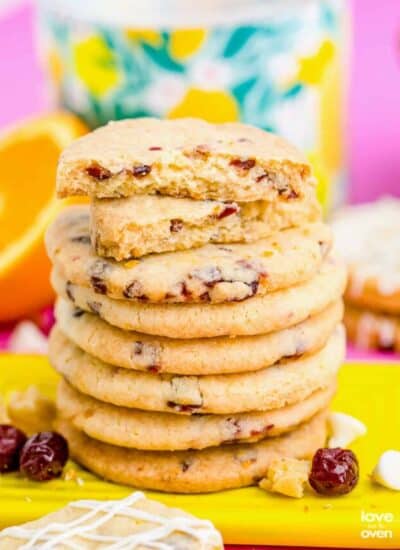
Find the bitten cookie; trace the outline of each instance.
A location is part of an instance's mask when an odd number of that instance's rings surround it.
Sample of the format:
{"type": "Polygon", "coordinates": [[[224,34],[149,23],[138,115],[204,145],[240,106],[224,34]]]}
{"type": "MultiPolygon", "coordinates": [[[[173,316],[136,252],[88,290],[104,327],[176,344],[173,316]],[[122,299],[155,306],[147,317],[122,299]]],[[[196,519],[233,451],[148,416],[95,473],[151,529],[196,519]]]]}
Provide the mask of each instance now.
{"type": "Polygon", "coordinates": [[[240,302],[217,304],[151,304],[132,301],[114,300],[85,287],[74,285],[57,271],[53,271],[52,284],[58,295],[71,302],[81,310],[94,313],[110,324],[123,329],[173,338],[186,339],[226,336],[245,336],[263,334],[293,326],[318,313],[342,297],[347,275],[344,265],[333,258],[328,258],[314,277],[305,283],[290,288],[240,302]]]}
{"type": "Polygon", "coordinates": [[[49,343],[49,356],[52,366],[76,389],[99,400],[116,405],[144,410],[182,414],[204,413],[227,414],[251,411],[262,411],[280,408],[306,398],[316,391],[328,387],[339,369],[344,358],[345,340],[343,327],[339,325],[323,349],[312,355],[280,362],[276,365],[254,372],[235,374],[196,376],[161,375],[111,366],[85,353],[68,340],[57,327],[52,332],[49,343]]]}
{"type": "Polygon", "coordinates": [[[121,263],[98,257],[92,250],[89,235],[89,212],[86,206],[66,208],[49,229],[46,236],[47,251],[54,265],[74,284],[93,289],[95,293],[120,300],[130,300],[142,302],[162,302],[169,303],[208,302],[217,303],[244,300],[255,295],[259,296],[306,281],[316,273],[331,246],[331,232],[327,225],[318,223],[299,228],[288,229],[254,243],[223,246],[211,244],[192,250],[147,256],[140,259],[121,263]]]}
{"type": "Polygon", "coordinates": [[[316,351],[323,347],[337,324],[342,320],[343,306],[341,301],[335,302],[321,312],[290,328],[268,334],[252,336],[186,339],[182,340],[151,336],[117,328],[105,322],[98,316],[76,308],[71,302],[59,299],[56,305],[55,312],[59,328],[74,343],[89,354],[113,365],[141,371],[193,375],[219,374],[259,370],[273,364],[283,358],[298,356],[316,351]]]}
{"type": "Polygon", "coordinates": [[[189,416],[166,413],[149,412],[119,407],[96,400],[77,391],[65,381],[61,382],[58,389],[57,404],[60,417],[69,421],[75,427],[94,439],[118,446],[147,450],[176,450],[199,449],[226,444],[245,442],[255,442],[268,437],[275,437],[291,431],[328,406],[336,390],[336,381],[332,380],[331,385],[325,389],[319,390],[304,400],[282,408],[260,413],[254,412],[232,415],[204,415],[198,414],[189,416]]]}
{"type": "Polygon", "coordinates": [[[349,269],[349,282],[345,297],[347,301],[360,308],[370,309],[400,315],[400,200],[392,198],[384,198],[376,202],[346,208],[338,214],[333,224],[336,245],[338,250],[347,262],[349,269]]]}
{"type": "Polygon", "coordinates": [[[145,195],[137,195],[129,198],[115,199],[94,199],[91,205],[91,233],[92,245],[99,256],[114,258],[119,261],[150,254],[190,249],[213,243],[253,242],[269,236],[278,231],[320,220],[321,214],[320,208],[314,193],[309,192],[307,196],[299,200],[273,203],[265,201],[258,201],[243,203],[215,201],[197,201],[190,199],[145,195]]]}
{"type": "Polygon", "coordinates": [[[160,120],[151,118],[139,118],[116,122],[112,122],[77,140],[64,150],[60,159],[57,175],[57,190],[60,197],[75,195],[89,195],[99,197],[117,197],[139,194],[158,194],[205,199],[244,201],[264,200],[273,201],[295,200],[303,195],[307,188],[314,187],[309,164],[300,152],[280,137],[240,123],[210,124],[199,119],[160,120]]]}
{"type": "Polygon", "coordinates": [[[181,451],[173,452],[141,451],[119,447],[100,442],[86,436],[65,420],[58,420],[57,430],[65,436],[69,443],[71,454],[76,461],[105,479],[137,487],[162,491],[185,493],[202,493],[247,486],[255,484],[266,475],[270,461],[278,456],[298,458],[310,458],[317,449],[325,445],[327,433],[326,420],[326,412],[318,414],[309,421],[290,433],[276,438],[269,438],[257,443],[214,447],[198,451],[181,451]]]}

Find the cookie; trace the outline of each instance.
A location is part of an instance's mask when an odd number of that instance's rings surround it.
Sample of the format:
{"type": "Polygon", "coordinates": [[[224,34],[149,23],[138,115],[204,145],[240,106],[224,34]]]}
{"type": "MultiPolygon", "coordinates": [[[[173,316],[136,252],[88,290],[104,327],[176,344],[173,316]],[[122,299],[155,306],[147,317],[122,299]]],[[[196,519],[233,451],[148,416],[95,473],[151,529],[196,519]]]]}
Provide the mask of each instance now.
{"type": "Polygon", "coordinates": [[[292,228],[253,243],[222,246],[211,244],[192,250],[147,256],[140,259],[121,263],[101,258],[94,253],[89,239],[89,210],[85,205],[65,209],[47,232],[46,240],[48,253],[52,261],[64,276],[74,284],[92,289],[95,293],[116,299],[155,303],[159,302],[172,303],[208,302],[217,303],[244,300],[255,295],[262,295],[303,282],[316,273],[331,245],[331,230],[322,223],[311,224],[301,228],[292,228]]]}
{"type": "Polygon", "coordinates": [[[268,334],[245,337],[225,337],[178,340],[160,337],[155,337],[114,327],[103,321],[100,317],[74,307],[72,303],[59,298],[56,306],[55,313],[59,327],[68,338],[79,347],[91,355],[113,365],[141,371],[193,375],[219,374],[259,370],[273,364],[281,359],[313,352],[319,350],[326,342],[337,324],[342,320],[343,306],[341,301],[334,302],[321,312],[290,328],[268,334]]]}
{"type": "Polygon", "coordinates": [[[396,316],[357,308],[347,304],[344,318],[348,339],[359,347],[367,349],[373,349],[400,352],[400,316],[396,316]]]}
{"type": "Polygon", "coordinates": [[[116,405],[144,410],[185,414],[202,413],[227,414],[251,411],[269,410],[283,407],[306,398],[316,391],[328,387],[336,374],[344,357],[345,341],[343,327],[339,325],[323,349],[312,355],[290,360],[285,360],[277,364],[255,372],[236,374],[193,376],[162,375],[111,366],[89,355],[69,341],[57,327],[52,332],[49,343],[49,356],[52,366],[75,388],[81,392],[102,401],[116,405]]]}
{"type": "Polygon", "coordinates": [[[264,201],[258,201],[243,203],[215,201],[197,201],[190,199],[161,196],[137,195],[129,198],[115,199],[95,199],[91,204],[91,233],[92,245],[99,256],[114,258],[118,261],[150,254],[190,249],[203,246],[209,243],[221,243],[252,242],[267,237],[278,231],[320,220],[320,207],[314,193],[310,193],[301,200],[275,203],[264,201]]]}
{"type": "Polygon", "coordinates": [[[146,450],[177,450],[198,449],[230,443],[253,442],[269,437],[274,437],[290,431],[309,419],[323,409],[327,408],[336,390],[336,381],[332,380],[332,384],[325,389],[319,390],[304,400],[292,405],[266,412],[229,415],[195,415],[189,416],[166,413],[149,412],[119,407],[99,401],[80,393],[65,381],[61,382],[58,389],[57,406],[61,417],[68,420],[75,427],[94,439],[118,446],[146,450]]]}
{"type": "Polygon", "coordinates": [[[346,299],[357,307],[381,311],[393,314],[400,314],[400,201],[393,198],[383,198],[378,202],[349,207],[338,214],[333,224],[337,248],[349,266],[349,283],[346,293],[346,299]]]}
{"type": "Polygon", "coordinates": [[[315,276],[305,283],[260,297],[254,297],[246,301],[213,305],[207,304],[151,304],[132,301],[114,300],[89,288],[74,285],[54,269],[52,276],[52,283],[57,294],[70,301],[79,309],[75,314],[78,316],[84,311],[95,313],[110,324],[120,328],[148,334],[184,339],[224,336],[239,336],[263,334],[293,326],[320,312],[330,304],[340,299],[346,283],[346,271],[343,264],[332,258],[328,258],[315,276]]]}
{"type": "Polygon", "coordinates": [[[116,482],[142,488],[181,493],[203,493],[247,486],[255,484],[266,475],[270,461],[278,456],[298,458],[310,458],[317,449],[325,445],[327,433],[326,424],[326,413],[322,412],[316,415],[308,422],[288,434],[275,438],[269,438],[253,444],[229,445],[194,451],[145,451],[123,448],[96,441],[73,427],[68,421],[60,419],[57,423],[57,430],[65,436],[68,441],[72,457],[82,465],[103,478],[116,482]]]}
{"type": "Polygon", "coordinates": [[[154,500],[147,499],[143,493],[136,492],[120,500],[83,500],[70,502],[67,506],[34,521],[5,529],[0,532],[0,549],[5,550],[13,550],[25,548],[56,548],[60,550],[72,549],[103,550],[114,548],[124,549],[147,550],[154,548],[196,550],[224,550],[222,538],[210,521],[199,519],[181,510],[168,507],[154,500]]]}
{"type": "Polygon", "coordinates": [[[246,201],[262,200],[275,201],[291,201],[303,196],[305,190],[315,185],[308,162],[299,151],[280,137],[241,123],[211,124],[199,119],[160,120],[151,118],[138,118],[111,123],[77,140],[64,150],[60,159],[57,174],[57,191],[59,196],[82,195],[111,198],[139,194],[156,194],[203,199],[246,201]]]}

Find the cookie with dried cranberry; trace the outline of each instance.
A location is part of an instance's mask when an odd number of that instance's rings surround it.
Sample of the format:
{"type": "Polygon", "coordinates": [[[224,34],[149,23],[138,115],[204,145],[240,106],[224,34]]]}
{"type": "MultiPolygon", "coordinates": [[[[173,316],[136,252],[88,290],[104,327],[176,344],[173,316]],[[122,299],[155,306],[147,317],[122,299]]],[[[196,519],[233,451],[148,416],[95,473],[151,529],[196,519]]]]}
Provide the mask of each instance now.
{"type": "Polygon", "coordinates": [[[346,294],[346,300],[356,307],[374,310],[395,315],[400,315],[400,200],[387,197],[375,202],[348,207],[338,213],[333,223],[337,248],[347,263],[349,270],[349,282],[346,294]]]}
{"type": "Polygon", "coordinates": [[[141,195],[118,199],[94,199],[91,205],[91,233],[92,245],[99,256],[114,258],[118,261],[149,254],[191,249],[212,243],[252,242],[269,236],[275,232],[321,220],[321,211],[314,193],[308,193],[307,197],[294,201],[272,203],[265,201],[256,201],[244,203],[216,201],[197,201],[190,199],[161,196],[141,195]]]}
{"type": "Polygon", "coordinates": [[[182,414],[206,413],[225,414],[276,409],[302,400],[319,390],[328,387],[338,371],[344,356],[345,341],[343,327],[339,325],[324,347],[314,354],[300,358],[284,360],[274,365],[258,371],[245,373],[197,376],[184,376],[143,372],[112,366],[86,353],[75,345],[57,328],[52,333],[49,343],[49,357],[52,365],[71,385],[81,392],[102,401],[119,406],[144,410],[182,414]]]}
{"type": "Polygon", "coordinates": [[[242,201],[266,200],[283,202],[296,200],[304,195],[306,189],[315,188],[309,164],[302,153],[283,139],[254,127],[238,123],[212,124],[199,119],[160,120],[152,118],[138,118],[110,123],[77,140],[64,150],[60,159],[57,175],[57,190],[60,197],[75,195],[88,195],[104,198],[131,196],[137,194],[157,194],[198,199],[208,199],[242,201]]]}
{"type": "Polygon", "coordinates": [[[55,266],[74,284],[93,289],[95,293],[119,300],[130,300],[138,302],[152,302],[179,303],[204,302],[217,303],[242,301],[254,296],[260,296],[301,283],[311,278],[318,270],[331,246],[331,232],[328,226],[321,223],[310,224],[303,227],[288,229],[253,243],[223,245],[209,244],[196,249],[148,256],[122,263],[98,257],[91,247],[89,235],[89,212],[86,206],[66,208],[47,232],[46,240],[48,253],[55,266]]]}
{"type": "Polygon", "coordinates": [[[326,412],[323,411],[290,433],[274,438],[268,438],[256,443],[222,446],[190,451],[146,451],[124,448],[97,441],[78,430],[68,421],[60,419],[57,424],[57,428],[68,440],[72,456],[79,463],[101,477],[116,482],[141,488],[180,493],[203,493],[247,486],[255,484],[266,475],[270,462],[277,456],[300,458],[311,458],[317,449],[324,446],[327,434],[326,419],[326,412]]]}
{"type": "Polygon", "coordinates": [[[111,405],[90,397],[79,392],[64,380],[58,386],[57,405],[60,417],[69,421],[75,428],[80,430],[93,439],[118,446],[146,450],[171,451],[193,449],[199,449],[226,444],[255,442],[265,438],[278,436],[289,432],[322,410],[327,408],[336,390],[336,381],[332,380],[331,386],[315,392],[304,400],[281,408],[265,412],[253,412],[230,415],[207,415],[197,414],[192,416],[144,411],[111,405]]]}
{"type": "Polygon", "coordinates": [[[76,308],[71,302],[59,298],[56,307],[56,316],[59,327],[72,342],[92,356],[112,365],[140,371],[192,375],[222,374],[260,370],[284,358],[295,357],[321,349],[338,323],[342,320],[343,306],[341,301],[334,302],[321,312],[292,327],[271,333],[252,336],[184,339],[174,339],[147,335],[136,332],[122,330],[107,323],[98,316],[76,308]]]}
{"type": "Polygon", "coordinates": [[[384,351],[395,351],[400,352],[400,316],[393,315],[376,312],[372,310],[366,310],[354,307],[348,304],[345,312],[344,320],[348,337],[349,340],[361,348],[368,349],[374,349],[384,351]]]}
{"type": "Polygon", "coordinates": [[[247,336],[267,333],[291,327],[320,312],[334,302],[340,300],[346,284],[346,270],[342,262],[329,257],[315,276],[305,283],[280,291],[242,301],[210,305],[206,303],[182,304],[153,304],[136,301],[114,300],[87,287],[75,285],[57,270],[52,270],[52,284],[57,294],[76,305],[78,316],[84,311],[96,314],[111,325],[127,330],[177,339],[187,339],[226,336],[247,336]]]}

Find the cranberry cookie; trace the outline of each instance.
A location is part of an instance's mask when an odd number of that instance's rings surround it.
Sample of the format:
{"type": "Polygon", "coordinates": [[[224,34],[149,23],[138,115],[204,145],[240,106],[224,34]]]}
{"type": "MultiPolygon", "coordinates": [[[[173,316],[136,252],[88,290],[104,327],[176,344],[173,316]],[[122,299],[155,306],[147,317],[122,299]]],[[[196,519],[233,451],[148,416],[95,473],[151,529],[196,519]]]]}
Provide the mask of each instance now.
{"type": "Polygon", "coordinates": [[[354,307],[348,304],[346,310],[344,320],[349,340],[361,348],[400,352],[400,316],[393,315],[376,312],[372,310],[365,310],[354,307]]]}
{"type": "Polygon", "coordinates": [[[89,354],[115,366],[142,371],[190,375],[225,374],[259,370],[273,364],[283,358],[295,357],[321,349],[338,323],[342,320],[343,306],[341,301],[336,301],[319,313],[292,327],[267,334],[251,336],[184,339],[176,339],[157,337],[120,329],[105,322],[99,316],[77,308],[69,301],[58,299],[55,310],[58,326],[71,341],[89,354]]]}
{"type": "Polygon", "coordinates": [[[323,411],[295,430],[280,437],[265,439],[258,443],[213,447],[201,450],[171,452],[167,451],[144,451],[120,447],[100,442],[85,435],[66,420],[59,419],[56,429],[68,439],[71,455],[78,462],[101,477],[116,482],[141,488],[180,493],[203,493],[247,486],[255,484],[266,475],[270,461],[278,456],[298,458],[311,458],[317,449],[325,445],[327,434],[326,412],[323,411]]]}
{"type": "Polygon", "coordinates": [[[79,310],[94,313],[113,326],[142,333],[180,339],[187,339],[226,336],[245,336],[263,334],[293,326],[320,312],[334,302],[341,299],[347,281],[347,273],[344,264],[329,256],[321,267],[320,271],[310,280],[302,284],[262,296],[256,296],[246,301],[217,304],[152,304],[136,301],[114,300],[89,288],[72,284],[63,274],[55,269],[52,274],[52,284],[57,294],[75,305],[79,309],[75,314],[79,316],[79,310]]]}
{"type": "Polygon", "coordinates": [[[113,258],[119,261],[149,254],[191,249],[210,243],[252,242],[269,236],[278,231],[320,220],[321,216],[320,207],[314,193],[309,194],[300,200],[274,203],[263,201],[256,201],[244,203],[215,201],[197,201],[190,199],[161,196],[141,195],[119,199],[94,199],[91,204],[91,240],[96,253],[100,256],[113,258]]]}
{"type": "Polygon", "coordinates": [[[60,159],[57,175],[57,190],[60,197],[75,195],[88,195],[104,198],[131,196],[137,194],[157,194],[204,199],[243,201],[267,200],[272,201],[291,201],[302,197],[306,189],[315,186],[309,164],[300,152],[280,137],[241,123],[211,124],[199,119],[160,120],[152,118],[138,118],[110,123],[77,140],[64,150],[60,159]]]}
{"type": "Polygon", "coordinates": [[[98,257],[92,249],[89,236],[89,212],[86,206],[66,208],[49,229],[46,236],[47,251],[54,265],[73,284],[92,289],[95,293],[119,300],[156,303],[203,302],[217,303],[242,301],[254,296],[260,296],[304,282],[312,277],[318,270],[331,246],[331,230],[322,223],[309,224],[299,228],[288,229],[253,243],[222,245],[210,244],[197,249],[146,256],[140,259],[121,263],[98,257]]]}
{"type": "Polygon", "coordinates": [[[230,415],[221,415],[197,414],[191,416],[135,410],[104,403],[77,391],[65,381],[60,382],[57,397],[57,405],[60,417],[69,421],[75,427],[96,440],[123,447],[147,450],[169,451],[199,449],[226,444],[255,442],[268,437],[275,437],[291,431],[328,406],[336,390],[336,381],[332,380],[330,387],[315,392],[303,401],[277,409],[265,412],[253,412],[230,415]]]}
{"type": "Polygon", "coordinates": [[[400,200],[392,198],[384,198],[376,202],[346,208],[338,214],[333,224],[337,248],[349,266],[349,282],[345,297],[347,301],[357,307],[394,314],[400,314],[400,200]]]}
{"type": "Polygon", "coordinates": [[[87,354],[68,340],[58,328],[53,329],[49,343],[49,356],[52,366],[74,387],[81,392],[97,399],[119,406],[144,410],[182,414],[206,413],[227,414],[251,411],[262,411],[274,409],[298,402],[318,390],[328,387],[339,369],[345,353],[345,340],[343,327],[339,325],[324,347],[314,354],[300,358],[284,360],[275,365],[258,371],[236,374],[209,375],[203,376],[183,376],[142,372],[109,365],[87,354]]]}

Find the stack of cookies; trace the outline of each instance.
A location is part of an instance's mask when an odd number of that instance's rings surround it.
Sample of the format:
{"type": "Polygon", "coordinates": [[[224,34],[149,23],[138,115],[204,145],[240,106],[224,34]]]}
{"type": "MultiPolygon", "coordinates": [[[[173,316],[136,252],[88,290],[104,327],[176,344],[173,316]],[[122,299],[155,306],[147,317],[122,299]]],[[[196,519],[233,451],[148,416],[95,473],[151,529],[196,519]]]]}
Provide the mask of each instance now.
{"type": "Polygon", "coordinates": [[[59,298],[56,308],[57,324],[50,338],[50,360],[63,379],[58,390],[59,431],[67,437],[73,457],[90,470],[110,480],[144,488],[178,492],[207,492],[253,484],[265,475],[270,460],[278,455],[301,458],[311,456],[326,440],[326,410],[336,390],[337,373],[344,355],[341,299],[346,279],[345,267],[331,255],[332,233],[321,221],[310,168],[299,152],[280,138],[241,124],[212,125],[192,118],[173,121],[138,119],[111,123],[78,140],[63,153],[59,165],[57,186],[59,196],[89,195],[91,204],[66,208],[48,231],[47,249],[54,266],[52,281],[59,298]]]}
{"type": "Polygon", "coordinates": [[[347,207],[337,214],[333,224],[337,245],[348,266],[349,280],[345,296],[346,305],[345,324],[350,341],[365,349],[371,349],[400,352],[400,199],[385,197],[376,202],[347,207]]]}

